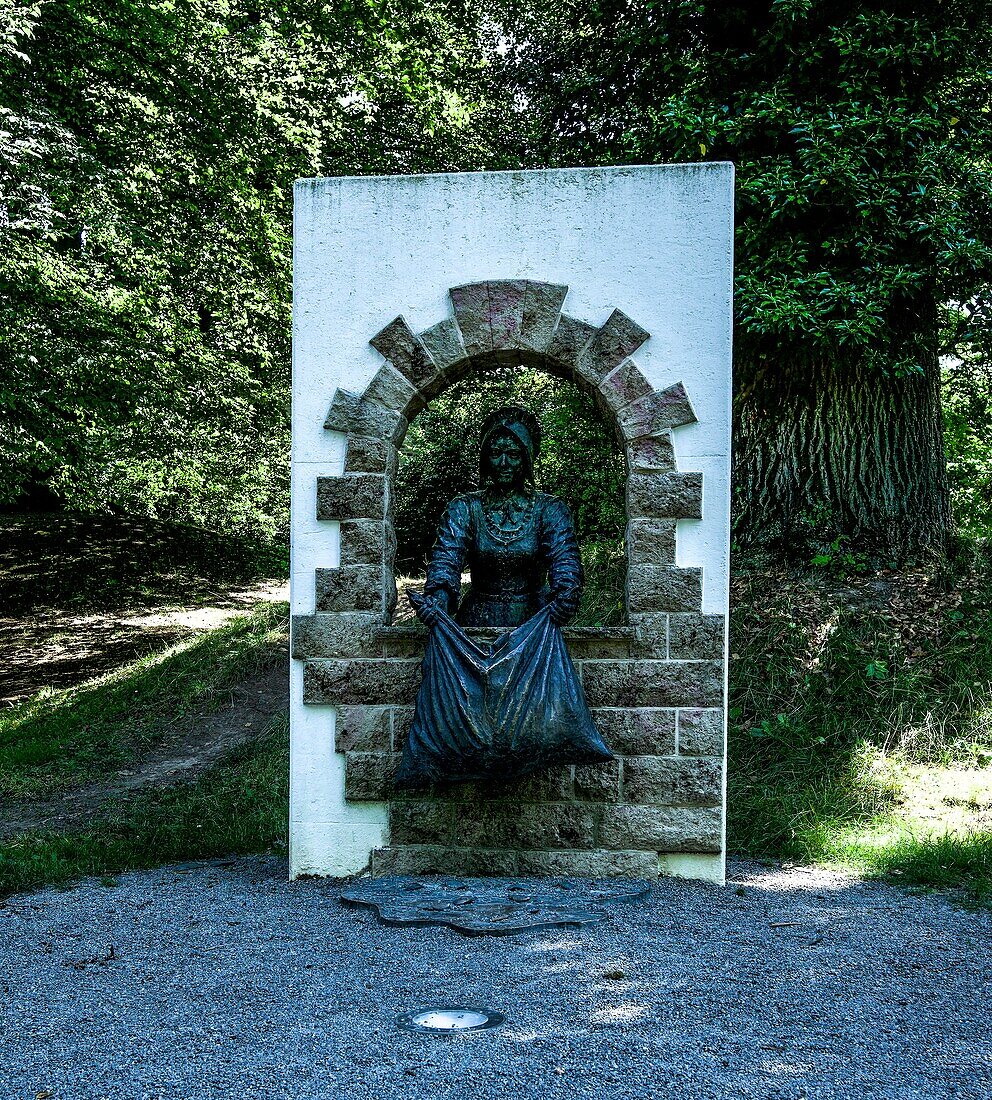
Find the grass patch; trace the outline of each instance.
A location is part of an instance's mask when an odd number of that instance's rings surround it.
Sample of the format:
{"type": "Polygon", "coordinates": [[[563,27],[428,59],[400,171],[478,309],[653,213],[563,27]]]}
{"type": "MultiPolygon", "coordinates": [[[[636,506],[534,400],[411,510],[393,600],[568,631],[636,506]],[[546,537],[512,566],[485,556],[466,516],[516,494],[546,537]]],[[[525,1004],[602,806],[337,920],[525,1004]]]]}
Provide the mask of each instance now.
{"type": "Polygon", "coordinates": [[[287,605],[275,603],[157,654],[141,658],[108,675],[75,688],[41,692],[28,701],[0,711],[0,795],[30,797],[88,782],[127,766],[163,740],[175,725],[223,705],[231,688],[285,656],[278,644],[285,633],[287,605]]]}
{"type": "Polygon", "coordinates": [[[285,853],[287,846],[288,792],[288,718],[284,715],[275,720],[266,734],[189,784],[145,793],[121,807],[109,818],[85,830],[71,833],[28,833],[0,844],[0,896],[53,884],[64,884],[89,875],[100,875],[102,884],[111,888],[114,874],[179,861],[261,852],[285,853]]]}
{"type": "Polygon", "coordinates": [[[196,527],[139,517],[100,515],[66,512],[0,513],[0,596],[5,615],[18,616],[39,608],[70,608],[80,611],[167,605],[192,606],[208,603],[233,586],[288,575],[288,546],[283,540],[223,535],[196,527]]]}
{"type": "Polygon", "coordinates": [[[743,854],[842,863],[868,874],[920,885],[955,886],[974,900],[989,899],[992,877],[989,859],[992,794],[992,618],[988,567],[944,575],[905,574],[879,578],[807,579],[740,571],[736,574],[732,616],[729,802],[731,849],[743,854]]]}

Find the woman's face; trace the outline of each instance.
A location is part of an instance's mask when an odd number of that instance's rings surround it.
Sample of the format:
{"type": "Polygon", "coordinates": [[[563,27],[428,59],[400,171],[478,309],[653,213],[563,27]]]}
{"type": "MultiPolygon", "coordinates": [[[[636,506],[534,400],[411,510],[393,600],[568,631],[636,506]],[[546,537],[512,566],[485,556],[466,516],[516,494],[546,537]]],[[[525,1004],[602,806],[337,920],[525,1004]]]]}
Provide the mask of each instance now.
{"type": "Polygon", "coordinates": [[[491,484],[499,488],[510,488],[522,481],[524,469],[524,450],[520,443],[509,432],[498,432],[489,443],[487,454],[487,462],[491,484]]]}

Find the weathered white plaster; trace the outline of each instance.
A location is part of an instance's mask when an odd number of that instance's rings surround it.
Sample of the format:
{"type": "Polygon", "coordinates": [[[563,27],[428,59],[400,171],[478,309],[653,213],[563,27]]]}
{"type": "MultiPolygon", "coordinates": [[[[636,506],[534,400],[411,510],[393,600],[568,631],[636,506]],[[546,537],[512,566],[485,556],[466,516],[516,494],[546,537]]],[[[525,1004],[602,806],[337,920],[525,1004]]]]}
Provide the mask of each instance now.
{"type": "MultiPolygon", "coordinates": [[[[652,334],[633,359],[656,390],[683,381],[699,421],[672,433],[680,470],[704,472],[703,519],[678,524],[678,563],[703,568],[703,611],[724,614],[728,603],[731,310],[733,171],[731,164],[708,164],[396,177],[349,177],[298,181],[295,192],[291,604],[294,615],[314,611],[314,568],[339,565],[338,525],[315,520],[315,478],[343,472],[344,437],[321,427],[336,387],[361,392],[384,361],[367,341],[400,313],[417,332],[449,316],[448,288],[481,280],[526,278],[568,285],[565,313],[599,326],[618,307],[652,334]]],[[[291,679],[291,867],[293,873],[349,874],[363,867],[372,848],[384,844],[386,807],[344,803],[342,759],[333,752],[333,709],[302,707],[302,663],[294,661],[291,679]]],[[[722,875],[722,857],[663,857],[670,871],[710,879],[722,875]]]]}

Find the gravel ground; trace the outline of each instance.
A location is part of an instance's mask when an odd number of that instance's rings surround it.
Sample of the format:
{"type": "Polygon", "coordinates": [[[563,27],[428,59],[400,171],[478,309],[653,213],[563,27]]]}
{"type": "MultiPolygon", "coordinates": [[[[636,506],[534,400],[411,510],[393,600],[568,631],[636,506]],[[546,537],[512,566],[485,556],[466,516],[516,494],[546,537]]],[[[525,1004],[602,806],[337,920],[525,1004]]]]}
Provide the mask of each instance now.
{"type": "Polygon", "coordinates": [[[660,883],[646,902],[613,907],[608,922],[593,928],[522,933],[508,938],[468,938],[443,928],[382,928],[371,911],[344,909],[332,883],[284,881],[282,860],[254,859],[130,874],[111,887],[91,880],[66,893],[50,890],[9,899],[0,909],[0,1098],[53,1098],[336,1098],[644,1097],[987,1098],[992,1095],[992,1048],[988,1012],[991,913],[963,910],[936,896],[920,897],[826,872],[737,864],[726,888],[669,880],[660,883]],[[507,1022],[497,1030],[452,1038],[411,1035],[394,1026],[397,1013],[437,1003],[472,1003],[504,1012],[507,1022]]]}

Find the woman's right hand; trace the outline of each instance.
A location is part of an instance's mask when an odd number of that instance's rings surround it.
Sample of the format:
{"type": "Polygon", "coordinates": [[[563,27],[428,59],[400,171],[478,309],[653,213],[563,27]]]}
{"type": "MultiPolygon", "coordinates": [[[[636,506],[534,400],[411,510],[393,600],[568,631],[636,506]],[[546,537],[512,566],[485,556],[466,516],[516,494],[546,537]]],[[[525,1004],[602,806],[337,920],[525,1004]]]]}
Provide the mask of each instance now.
{"type": "Polygon", "coordinates": [[[436,593],[429,595],[423,596],[416,600],[411,597],[417,616],[428,628],[433,628],[437,623],[442,613],[447,613],[447,601],[443,593],[436,593]]]}

